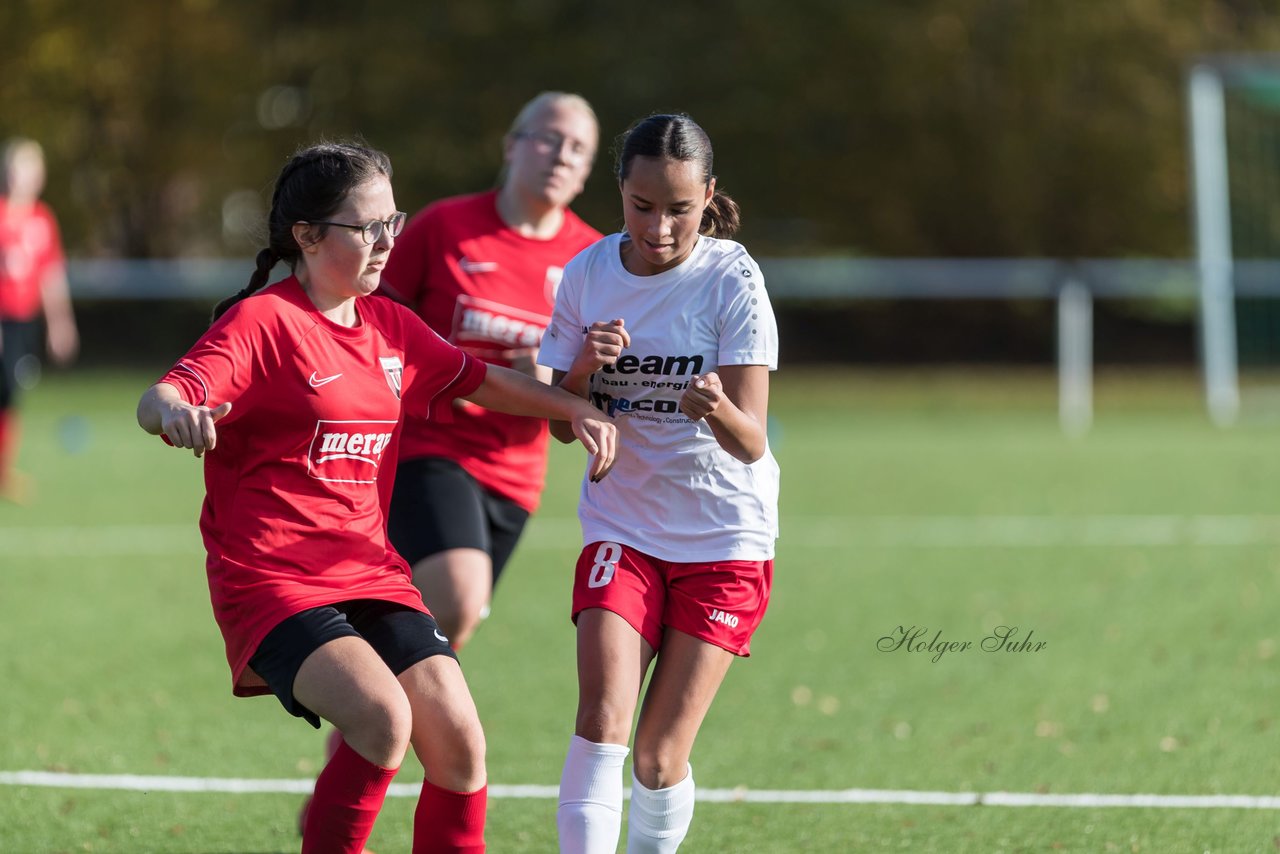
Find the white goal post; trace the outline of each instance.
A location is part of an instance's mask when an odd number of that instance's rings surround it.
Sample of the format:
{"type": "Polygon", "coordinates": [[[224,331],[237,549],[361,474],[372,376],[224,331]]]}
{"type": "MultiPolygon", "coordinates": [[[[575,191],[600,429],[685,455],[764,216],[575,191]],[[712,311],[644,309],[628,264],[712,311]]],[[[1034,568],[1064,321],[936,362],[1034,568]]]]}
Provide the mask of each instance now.
{"type": "Polygon", "coordinates": [[[1200,283],[1200,344],[1208,411],[1214,423],[1223,426],[1236,422],[1240,407],[1235,320],[1226,120],[1223,76],[1219,64],[1207,61],[1195,64],[1189,73],[1188,87],[1193,181],[1195,250],[1200,283]]]}
{"type": "Polygon", "coordinates": [[[1200,353],[1206,402],[1212,421],[1227,426],[1265,401],[1267,419],[1276,418],[1276,388],[1241,392],[1240,364],[1274,369],[1280,358],[1280,54],[1237,54],[1201,57],[1190,64],[1186,80],[1194,234],[1199,296],[1200,353]]]}

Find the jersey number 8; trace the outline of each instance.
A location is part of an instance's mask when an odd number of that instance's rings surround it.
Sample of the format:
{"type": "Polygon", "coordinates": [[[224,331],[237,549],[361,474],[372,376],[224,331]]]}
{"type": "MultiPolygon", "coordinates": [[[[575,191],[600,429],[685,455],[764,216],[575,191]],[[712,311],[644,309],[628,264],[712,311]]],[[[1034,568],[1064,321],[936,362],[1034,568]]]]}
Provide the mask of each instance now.
{"type": "Polygon", "coordinates": [[[617,568],[617,563],[622,555],[622,547],[616,542],[602,542],[598,548],[588,578],[588,588],[598,588],[607,585],[613,578],[617,568]]]}

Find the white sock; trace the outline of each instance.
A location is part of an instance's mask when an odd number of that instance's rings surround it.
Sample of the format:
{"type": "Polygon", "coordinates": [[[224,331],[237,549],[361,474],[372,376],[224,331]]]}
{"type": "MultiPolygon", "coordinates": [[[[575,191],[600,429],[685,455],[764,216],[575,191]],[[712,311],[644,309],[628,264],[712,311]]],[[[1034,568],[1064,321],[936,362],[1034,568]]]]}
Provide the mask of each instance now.
{"type": "Polygon", "coordinates": [[[693,816],[695,800],[695,785],[690,765],[686,777],[670,787],[654,790],[648,789],[636,779],[633,771],[627,846],[627,854],[675,854],[687,833],[693,816]]]}
{"type": "Polygon", "coordinates": [[[557,821],[561,854],[615,854],[620,833],[623,800],[622,769],[629,750],[625,745],[594,743],[575,735],[571,740],[560,783],[557,821]]]}

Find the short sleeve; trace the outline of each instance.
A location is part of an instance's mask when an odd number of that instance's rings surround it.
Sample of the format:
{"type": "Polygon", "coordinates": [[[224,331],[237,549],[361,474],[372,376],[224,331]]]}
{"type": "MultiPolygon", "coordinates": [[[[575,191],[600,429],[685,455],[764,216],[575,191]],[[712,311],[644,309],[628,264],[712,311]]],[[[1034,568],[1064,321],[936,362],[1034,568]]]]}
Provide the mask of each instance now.
{"type": "Polygon", "coordinates": [[[269,339],[268,320],[263,318],[260,303],[266,303],[271,297],[255,297],[235,305],[215,323],[169,371],[157,381],[175,386],[184,400],[192,405],[217,406],[228,401],[237,404],[227,418],[231,420],[249,410],[242,401],[251,394],[256,378],[268,377],[279,363],[278,351],[274,342],[269,339]]]}
{"type": "Polygon", "coordinates": [[[764,365],[776,371],[778,362],[778,334],[776,321],[765,286],[764,278],[754,260],[744,253],[731,261],[721,280],[719,320],[719,349],[718,360],[720,365],[764,365]]]}
{"type": "Polygon", "coordinates": [[[487,370],[485,363],[447,342],[431,329],[426,323],[403,307],[395,306],[402,310],[406,334],[406,377],[409,381],[404,391],[403,405],[406,417],[427,419],[447,422],[452,420],[452,402],[473,392],[483,383],[487,370]]]}

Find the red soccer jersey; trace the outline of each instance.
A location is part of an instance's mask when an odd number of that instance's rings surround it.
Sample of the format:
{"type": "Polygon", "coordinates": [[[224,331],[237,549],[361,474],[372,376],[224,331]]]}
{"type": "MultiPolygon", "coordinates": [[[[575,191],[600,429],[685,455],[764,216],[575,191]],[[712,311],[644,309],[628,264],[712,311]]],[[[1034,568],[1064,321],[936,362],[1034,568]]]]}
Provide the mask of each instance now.
{"type": "MultiPolygon", "coordinates": [[[[560,233],[548,240],[528,239],[506,225],[497,212],[495,190],[484,193],[446,199],[429,206],[412,219],[394,245],[381,279],[386,289],[415,308],[430,326],[451,342],[490,363],[509,365],[499,354],[508,349],[537,347],[549,322],[564,265],[581,250],[602,236],[567,209],[560,233]]],[[[401,459],[433,456],[454,459],[486,489],[510,499],[531,512],[537,507],[545,479],[548,432],[546,420],[504,414],[463,403],[451,423],[436,422],[407,425],[401,441],[401,459]]]]}
{"type": "Polygon", "coordinates": [[[57,223],[51,210],[43,203],[38,201],[23,215],[14,215],[4,198],[0,197],[0,319],[13,320],[31,320],[38,316],[42,308],[41,290],[50,271],[63,265],[64,259],[57,223]]]}
{"type": "Polygon", "coordinates": [[[230,400],[233,409],[217,423],[217,447],[204,456],[206,494],[200,525],[207,552],[207,569],[214,614],[224,637],[236,695],[265,693],[265,684],[246,664],[266,634],[286,617],[312,607],[350,599],[377,598],[426,611],[404,559],[391,548],[385,533],[400,422],[448,415],[452,399],[475,390],[484,379],[485,365],[443,341],[407,309],[387,299],[358,299],[359,326],[350,329],[333,323],[317,311],[292,276],[233,306],[160,381],[174,385],[189,404],[216,406],[230,400]]]}

